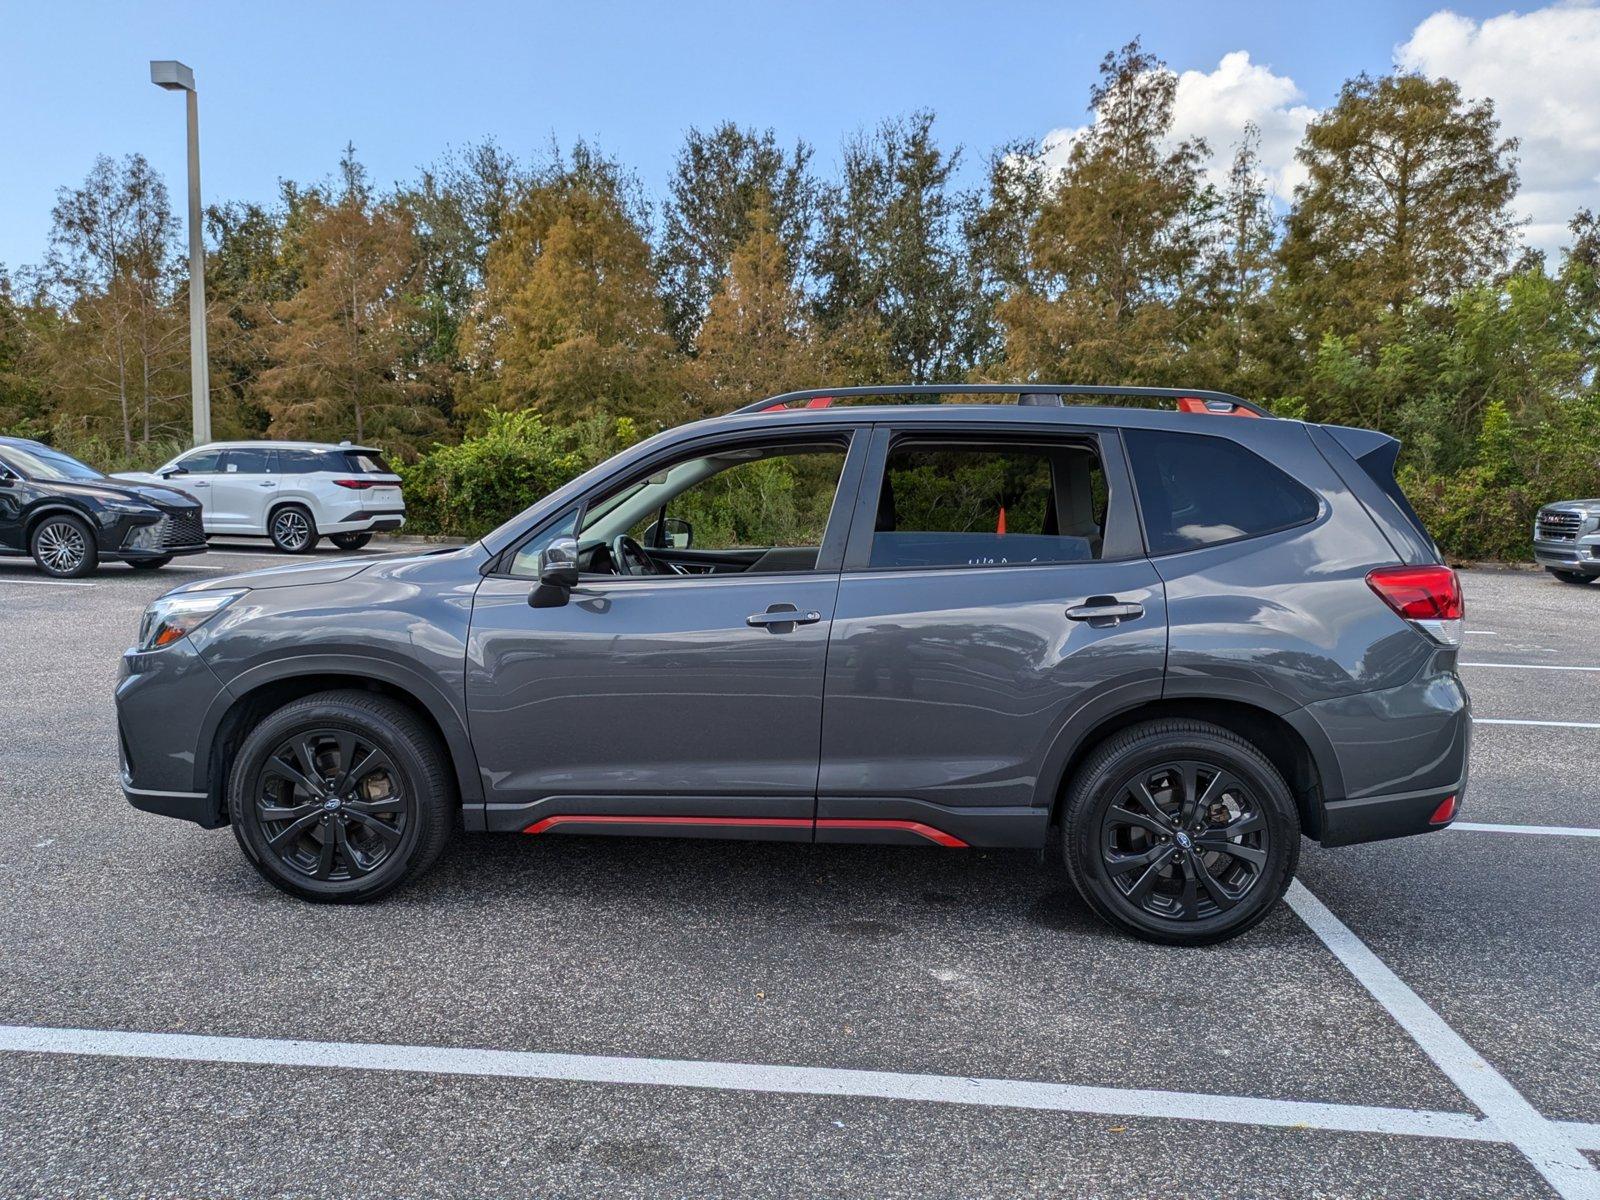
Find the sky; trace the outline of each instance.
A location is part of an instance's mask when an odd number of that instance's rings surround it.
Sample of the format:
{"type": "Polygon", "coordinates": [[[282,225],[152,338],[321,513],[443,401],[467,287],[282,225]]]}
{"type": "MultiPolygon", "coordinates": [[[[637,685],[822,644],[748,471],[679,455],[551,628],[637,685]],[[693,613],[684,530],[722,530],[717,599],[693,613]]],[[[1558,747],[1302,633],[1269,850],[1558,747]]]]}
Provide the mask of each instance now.
{"type": "Polygon", "coordinates": [[[184,173],[183,100],[148,83],[148,59],[178,57],[197,72],[205,200],[272,200],[279,180],[327,177],[349,141],[379,186],[410,178],[448,148],[490,137],[523,156],[584,137],[633,168],[650,197],[660,200],[684,131],[729,119],[812,144],[819,171],[832,173],[843,138],[884,118],[932,107],[942,145],[964,147],[964,183],[977,185],[989,151],[1021,137],[1061,146],[1090,119],[1086,98],[1102,55],[1137,36],[1178,73],[1177,132],[1206,135],[1221,165],[1249,119],[1262,128],[1265,165],[1281,198],[1298,179],[1292,152],[1307,119],[1332,102],[1346,77],[1404,67],[1457,78],[1469,95],[1495,99],[1506,135],[1519,136],[1527,240],[1553,251],[1574,210],[1600,204],[1600,0],[1576,0],[1515,10],[1502,3],[1250,2],[954,2],[676,3],[355,2],[171,3],[0,0],[0,263],[13,268],[43,258],[56,189],[82,181],[97,154],[143,153],[166,178],[181,215],[184,173]]]}

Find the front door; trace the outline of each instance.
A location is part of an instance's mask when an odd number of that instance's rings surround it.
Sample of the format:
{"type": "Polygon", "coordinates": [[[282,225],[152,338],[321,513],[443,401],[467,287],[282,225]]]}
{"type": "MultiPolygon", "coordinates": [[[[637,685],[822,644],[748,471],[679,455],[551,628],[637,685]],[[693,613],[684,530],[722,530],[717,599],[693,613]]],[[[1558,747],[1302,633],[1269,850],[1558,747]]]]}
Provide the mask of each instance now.
{"type": "Polygon", "coordinates": [[[548,833],[625,833],[811,840],[816,791],[824,670],[853,488],[840,482],[860,472],[848,429],[775,444],[699,444],[684,457],[653,460],[637,476],[615,481],[515,549],[479,587],[474,601],[466,680],[472,735],[485,781],[488,828],[548,833]],[[582,580],[563,605],[532,608],[538,547],[553,534],[577,532],[582,580]],[[661,528],[681,531],[666,554],[661,528]]]}
{"type": "Polygon", "coordinates": [[[1161,694],[1167,635],[1162,583],[1144,555],[1117,444],[1092,431],[949,434],[946,427],[879,429],[862,485],[837,602],[827,670],[817,840],[879,840],[1001,846],[1042,846],[1054,789],[1074,724],[1161,694]]]}

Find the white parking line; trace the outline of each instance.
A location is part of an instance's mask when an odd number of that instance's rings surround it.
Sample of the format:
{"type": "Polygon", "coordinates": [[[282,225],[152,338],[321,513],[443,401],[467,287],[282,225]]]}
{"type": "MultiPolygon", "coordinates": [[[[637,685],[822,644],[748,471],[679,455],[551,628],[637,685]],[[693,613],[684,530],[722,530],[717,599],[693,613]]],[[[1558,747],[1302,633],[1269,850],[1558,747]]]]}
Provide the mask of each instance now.
{"type": "Polygon", "coordinates": [[[1474,717],[1472,723],[1485,725],[1520,726],[1565,728],[1600,729],[1600,722],[1583,722],[1515,719],[1495,719],[1474,717]]]}
{"type": "Polygon", "coordinates": [[[0,584],[25,586],[68,587],[82,587],[87,588],[96,586],[92,581],[54,580],[11,578],[0,576],[0,584]]]}
{"type": "Polygon", "coordinates": [[[1582,1153],[1573,1132],[1544,1117],[1340,920],[1299,882],[1293,881],[1286,897],[1289,905],[1451,1081],[1530,1162],[1564,1200],[1600,1200],[1600,1174],[1582,1153]]]}
{"type": "Polygon", "coordinates": [[[1472,1114],[1134,1089],[1120,1089],[1034,1081],[727,1062],[560,1054],[486,1049],[327,1042],[0,1025],[0,1051],[45,1053],[179,1061],[392,1071],[823,1096],[843,1096],[1145,1118],[1159,1118],[1478,1141],[1505,1141],[1505,1137],[1491,1122],[1472,1114]]]}
{"type": "Polygon", "coordinates": [[[1492,833],[1556,836],[1600,837],[1600,828],[1572,827],[1559,827],[1538,825],[1456,822],[1448,826],[1449,829],[1492,833]]]}
{"type": "Polygon", "coordinates": [[[1600,666],[1577,666],[1542,664],[1516,663],[1460,662],[1459,666],[1466,667],[1500,669],[1515,669],[1584,672],[1600,672],[1600,666]]]}

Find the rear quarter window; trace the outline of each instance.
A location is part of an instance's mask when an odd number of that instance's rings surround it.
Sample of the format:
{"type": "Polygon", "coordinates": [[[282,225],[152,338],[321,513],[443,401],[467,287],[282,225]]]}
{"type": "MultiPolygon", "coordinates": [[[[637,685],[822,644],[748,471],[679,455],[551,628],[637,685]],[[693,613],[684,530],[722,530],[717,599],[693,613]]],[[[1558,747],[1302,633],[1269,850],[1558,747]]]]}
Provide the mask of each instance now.
{"type": "Polygon", "coordinates": [[[1321,508],[1315,495],[1281,470],[1238,443],[1222,437],[1154,430],[1127,430],[1125,434],[1150,554],[1167,554],[1279,531],[1314,520],[1321,508]]]}

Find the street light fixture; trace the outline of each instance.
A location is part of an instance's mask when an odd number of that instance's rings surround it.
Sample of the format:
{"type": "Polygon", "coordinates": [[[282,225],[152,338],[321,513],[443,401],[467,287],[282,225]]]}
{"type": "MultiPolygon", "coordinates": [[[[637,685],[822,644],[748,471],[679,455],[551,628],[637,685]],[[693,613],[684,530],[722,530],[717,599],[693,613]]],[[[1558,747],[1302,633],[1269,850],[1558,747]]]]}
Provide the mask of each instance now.
{"type": "Polygon", "coordinates": [[[187,112],[188,226],[190,270],[191,377],[193,433],[195,445],[211,441],[208,357],[205,312],[203,232],[200,195],[198,113],[194,74],[191,68],[174,60],[150,61],[151,82],[165,89],[185,92],[187,112]]]}

